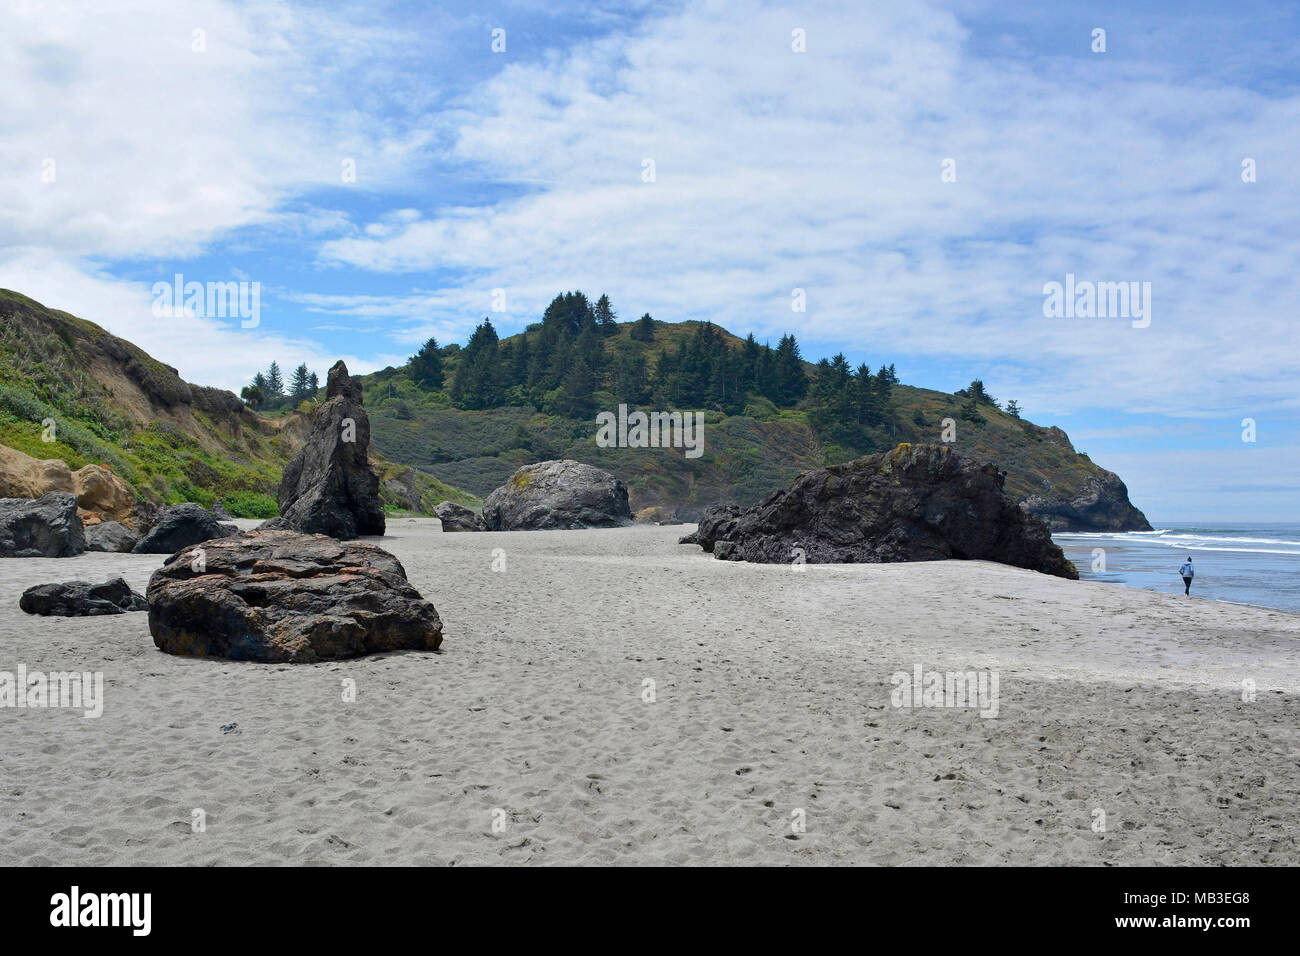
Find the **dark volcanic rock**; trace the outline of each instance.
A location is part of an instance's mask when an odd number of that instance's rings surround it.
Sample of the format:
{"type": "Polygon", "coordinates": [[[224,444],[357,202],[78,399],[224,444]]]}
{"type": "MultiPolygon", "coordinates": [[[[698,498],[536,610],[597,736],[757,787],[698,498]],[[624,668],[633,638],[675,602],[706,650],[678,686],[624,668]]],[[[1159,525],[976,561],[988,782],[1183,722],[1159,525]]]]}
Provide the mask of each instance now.
{"type": "Polygon", "coordinates": [[[521,467],[506,483],[491,493],[483,505],[483,521],[489,531],[511,530],[575,529],[623,526],[632,523],[626,484],[609,473],[589,465],[570,460],[554,460],[521,467]]]}
{"type": "Polygon", "coordinates": [[[400,561],[375,545],[289,531],[257,530],[207,543],[203,563],[197,571],[188,554],[176,554],[152,575],[147,591],[150,629],[157,647],[168,653],[267,662],[306,663],[397,650],[437,650],[442,640],[442,623],[434,607],[409,584],[400,561]]]}
{"type": "Polygon", "coordinates": [[[88,551],[120,553],[130,552],[138,542],[138,536],[123,524],[113,521],[105,521],[85,528],[86,547],[88,551]]]}
{"type": "Polygon", "coordinates": [[[0,500],[0,557],[68,557],[83,553],[86,547],[83,523],[77,513],[77,498],[69,492],[50,492],[37,499],[5,498],[0,500]]]}
{"type": "Polygon", "coordinates": [[[709,506],[699,517],[697,530],[680,538],[678,544],[699,544],[707,551],[714,551],[714,542],[721,540],[729,540],[737,520],[742,513],[742,509],[736,504],[728,503],[709,506]]]}
{"type": "Polygon", "coordinates": [[[379,479],[369,462],[370,422],[362,406],[362,387],[349,373],[341,360],[329,370],[325,402],[316,411],[307,441],[285,467],[278,490],[280,517],[260,526],[265,529],[290,529],[305,533],[321,533],[346,541],[361,535],[383,535],[386,523],[379,497],[379,479]]]}
{"type": "Polygon", "coordinates": [[[119,577],[99,584],[81,581],[75,581],[37,585],[27,589],[20,598],[20,608],[30,614],[50,616],[93,616],[146,610],[147,606],[145,597],[132,591],[123,578],[119,577]]]}
{"type": "Polygon", "coordinates": [[[1126,485],[1115,473],[1103,470],[1099,477],[1090,475],[1083,480],[1081,489],[1069,499],[1058,496],[1033,494],[1021,501],[1021,507],[1046,521],[1051,530],[1092,532],[1113,531],[1153,531],[1143,512],[1130,502],[1126,485]]]}
{"type": "Polygon", "coordinates": [[[435,515],[439,518],[443,532],[480,532],[486,530],[483,519],[470,509],[449,501],[444,501],[435,508],[435,515]]]}
{"type": "Polygon", "coordinates": [[[727,540],[717,540],[713,542],[713,552],[715,559],[722,560],[733,560],[733,554],[735,547],[734,542],[727,540]]]}
{"type": "Polygon", "coordinates": [[[904,444],[889,452],[801,475],[789,489],[775,492],[747,511],[730,508],[709,509],[703,517],[695,541],[707,551],[729,542],[722,558],[767,563],[791,563],[801,550],[806,563],[868,563],[962,558],[995,561],[1073,579],[1079,577],[1041,520],[1023,511],[1003,490],[1004,475],[991,466],[963,458],[943,446],[904,444]]]}
{"type": "Polygon", "coordinates": [[[238,532],[234,526],[220,524],[210,512],[196,503],[187,502],[163,509],[149,531],[141,537],[132,550],[138,554],[170,554],[211,539],[226,537],[238,532]]]}

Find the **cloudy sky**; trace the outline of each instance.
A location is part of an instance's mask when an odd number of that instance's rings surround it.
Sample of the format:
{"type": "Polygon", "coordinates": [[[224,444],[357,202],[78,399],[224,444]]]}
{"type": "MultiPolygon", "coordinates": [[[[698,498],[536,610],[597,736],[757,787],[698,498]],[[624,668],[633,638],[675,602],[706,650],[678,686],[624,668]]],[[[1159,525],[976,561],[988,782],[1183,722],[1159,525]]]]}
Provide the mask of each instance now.
{"type": "Polygon", "coordinates": [[[1078,447],[1121,475],[1153,521],[1300,519],[1300,10],[1288,3],[1169,4],[996,2],[778,5],[740,2],[483,3],[45,2],[5,0],[0,48],[0,284],[101,324],[178,368],[187,380],[237,389],[272,359],[323,370],[340,355],[357,371],[402,362],[428,335],[459,342],[487,314],[505,334],[523,328],[558,290],[607,291],[623,318],[706,319],[771,340],[793,330],[811,359],[843,350],[853,361],[894,362],[904,382],[952,391],[979,376],[999,399],[1016,398],[1033,421],[1065,427],[1078,447]],[[1045,317],[1043,286],[1069,274],[1082,281],[1151,283],[1150,326],[1122,317],[1045,317]],[[179,273],[188,281],[260,282],[261,321],[249,329],[236,317],[154,314],[153,285],[179,273]],[[1254,419],[1257,441],[1242,442],[1242,419],[1254,419]],[[806,312],[792,311],[793,289],[804,289],[806,312]]]}

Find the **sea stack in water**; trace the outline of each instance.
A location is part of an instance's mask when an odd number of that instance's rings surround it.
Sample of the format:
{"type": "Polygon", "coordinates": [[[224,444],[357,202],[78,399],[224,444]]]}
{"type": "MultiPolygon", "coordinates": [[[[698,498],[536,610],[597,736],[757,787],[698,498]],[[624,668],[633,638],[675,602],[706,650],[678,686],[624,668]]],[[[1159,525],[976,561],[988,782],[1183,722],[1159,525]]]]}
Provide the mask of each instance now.
{"type": "Polygon", "coordinates": [[[384,513],[379,500],[379,480],[368,460],[370,425],[362,404],[362,385],[349,375],[345,364],[340,360],[329,370],[325,402],[316,410],[310,433],[304,445],[285,467],[278,490],[279,516],[261,527],[324,534],[344,541],[363,535],[383,535],[385,528],[384,513]]]}
{"type": "Polygon", "coordinates": [[[5,498],[0,500],[0,557],[70,557],[83,553],[86,549],[83,521],[78,515],[76,496],[68,492],[50,492],[37,499],[5,498]]]}
{"type": "Polygon", "coordinates": [[[1022,509],[1003,489],[1004,475],[992,466],[959,456],[946,446],[903,444],[891,451],[801,475],[789,489],[777,491],[749,510],[726,506],[707,511],[691,541],[716,554],[725,541],[720,558],[766,563],[874,563],[958,558],[994,561],[1077,580],[1077,571],[1051,539],[1046,523],[1022,509]]]}
{"type": "Polygon", "coordinates": [[[198,562],[188,553],[176,554],[151,576],[147,591],[150,630],[159,649],[176,655],[209,656],[260,662],[308,663],[395,650],[437,651],[442,641],[442,623],[434,607],[409,584],[403,567],[393,555],[371,544],[278,530],[258,530],[207,543],[198,562]]]}
{"type": "Polygon", "coordinates": [[[610,473],[586,464],[570,460],[553,460],[526,466],[520,469],[504,484],[489,495],[483,506],[483,521],[488,531],[517,530],[580,529],[624,526],[633,523],[626,485],[610,473]]]}

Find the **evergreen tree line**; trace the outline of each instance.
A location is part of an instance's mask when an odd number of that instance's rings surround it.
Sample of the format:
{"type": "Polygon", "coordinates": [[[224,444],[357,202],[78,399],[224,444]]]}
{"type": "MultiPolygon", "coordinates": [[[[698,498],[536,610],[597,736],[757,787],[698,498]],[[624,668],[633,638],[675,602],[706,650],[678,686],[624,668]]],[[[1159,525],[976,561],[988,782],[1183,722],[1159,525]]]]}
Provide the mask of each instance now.
{"type": "Polygon", "coordinates": [[[892,390],[898,379],[893,364],[882,366],[874,374],[865,362],[854,369],[841,352],[830,359],[820,359],[814,371],[809,404],[809,422],[823,439],[845,447],[858,448],[875,444],[869,437],[864,441],[864,434],[883,428],[892,421],[892,390]]]}
{"type": "Polygon", "coordinates": [[[255,374],[252,383],[241,390],[241,396],[251,408],[269,410],[286,407],[295,408],[304,400],[316,397],[319,391],[319,379],[317,373],[309,371],[305,363],[300,364],[291,374],[287,383],[277,362],[273,360],[265,372],[260,371],[255,374]]]}
{"type": "Polygon", "coordinates": [[[842,354],[820,362],[810,381],[795,335],[783,335],[775,349],[757,342],[751,333],[739,347],[731,346],[722,330],[708,322],[699,324],[675,346],[665,346],[652,366],[650,360],[658,323],[645,313],[633,324],[629,337],[608,348],[603,340],[618,331],[618,318],[606,294],[593,303],[581,292],[567,292],[552,299],[539,323],[528,326],[525,334],[503,344],[489,318],[476,327],[465,347],[441,346],[431,337],[407,363],[411,379],[426,389],[443,390],[454,407],[480,410],[505,405],[531,405],[549,413],[585,420],[599,411],[597,393],[606,391],[615,403],[671,409],[712,409],[739,415],[754,398],[765,398],[778,408],[791,408],[807,399],[812,425],[828,440],[856,449],[872,445],[870,432],[892,416],[891,387],[898,382],[892,364],[873,373],[865,364],[853,370],[842,354]]]}

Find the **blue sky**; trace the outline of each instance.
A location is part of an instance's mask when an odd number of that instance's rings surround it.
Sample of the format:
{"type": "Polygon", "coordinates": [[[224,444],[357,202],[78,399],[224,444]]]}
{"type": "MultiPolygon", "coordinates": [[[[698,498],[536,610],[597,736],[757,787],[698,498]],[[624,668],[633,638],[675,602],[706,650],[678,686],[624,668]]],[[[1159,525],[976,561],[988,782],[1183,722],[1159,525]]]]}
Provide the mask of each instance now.
{"type": "Polygon", "coordinates": [[[1156,525],[1185,520],[1300,520],[1300,351],[1295,319],[1300,299],[1300,15],[1295,4],[948,3],[783,5],[754,3],[522,4],[125,2],[112,4],[10,3],[0,38],[0,284],[104,325],[178,368],[188,380],[236,389],[271,359],[323,369],[340,355],[357,371],[402,361],[428,335],[459,342],[487,314],[507,334],[532,321],[557,290],[608,292],[623,318],[706,319],[771,340],[793,330],[810,359],[842,350],[854,361],[893,362],[906,383],[953,390],[977,376],[1039,423],[1060,425],[1095,461],[1118,472],[1156,525]],[[1044,317],[1042,287],[1070,273],[1082,280],[1151,282],[1152,320],[1044,317]],[[151,287],[180,271],[188,280],[260,282],[260,324],[201,314],[154,315],[151,287]],[[1242,418],[1255,419],[1257,441],[1242,442],[1242,418]],[[793,288],[806,290],[807,311],[791,311],[793,288]],[[505,311],[492,312],[492,289],[505,289],[505,311]],[[1106,52],[1093,52],[1094,29],[1105,29],[1106,52]],[[1243,160],[1254,160],[1256,181],[1242,182],[1243,160]]]}

